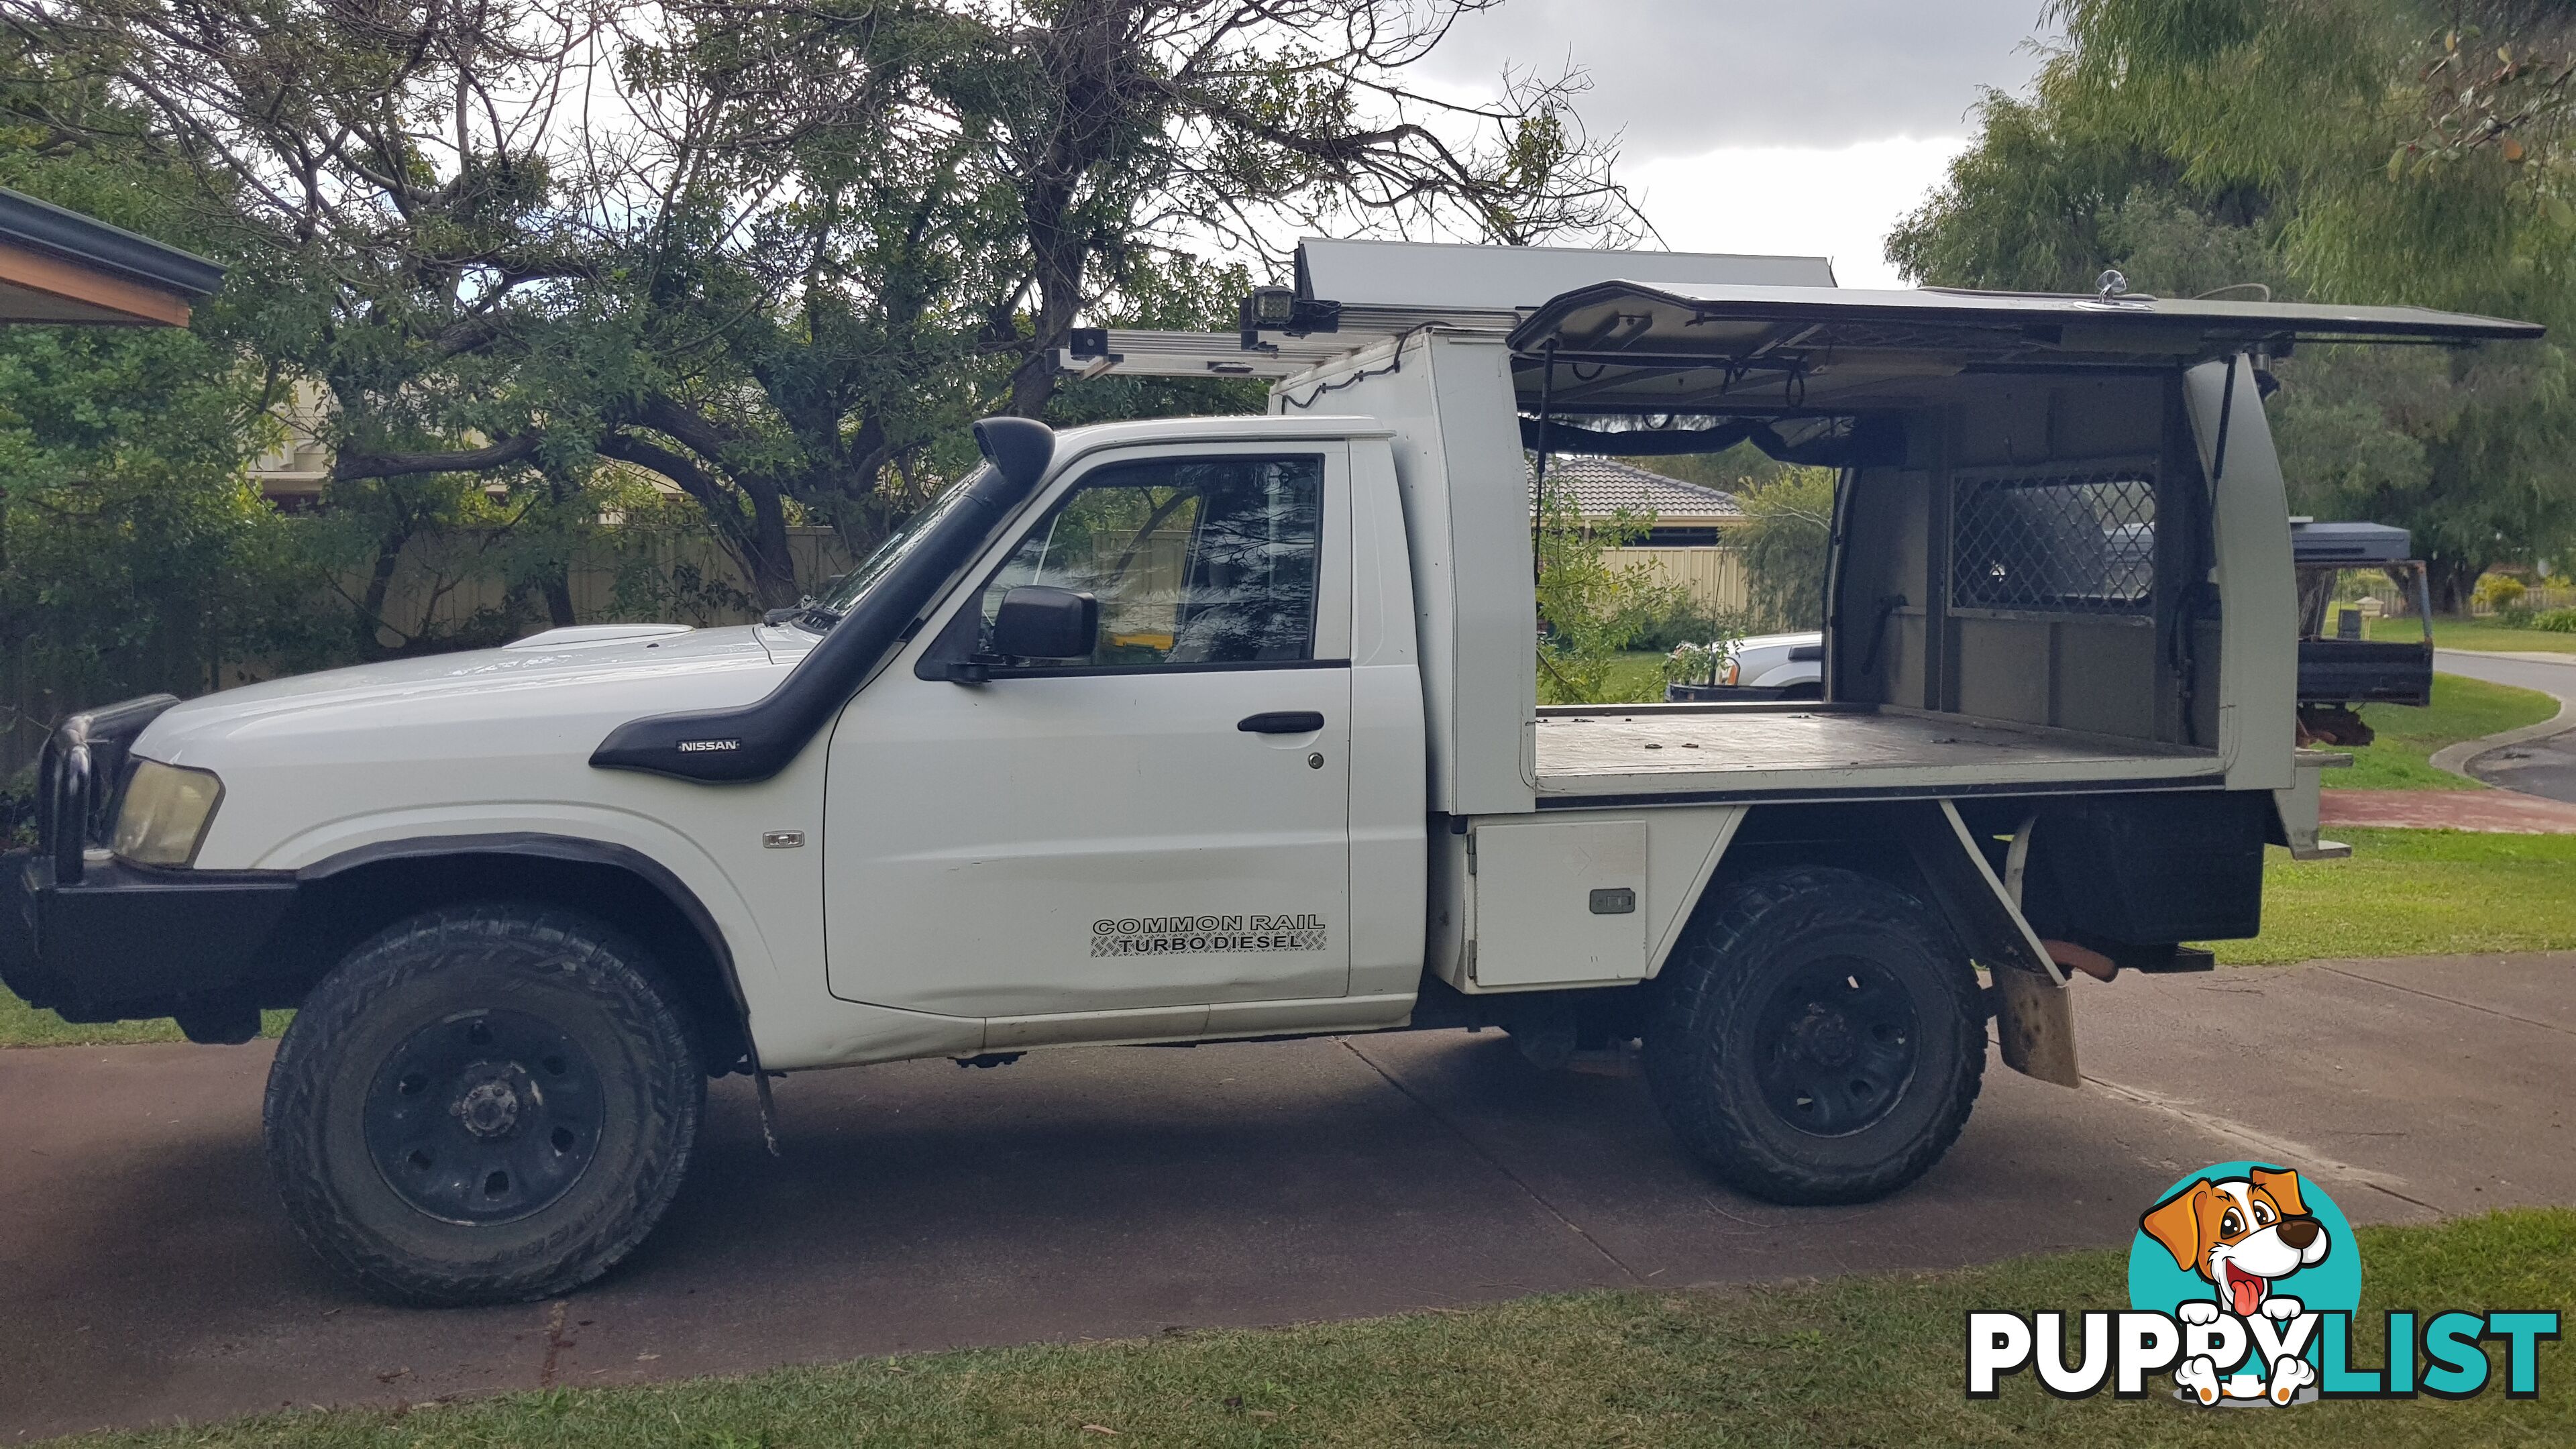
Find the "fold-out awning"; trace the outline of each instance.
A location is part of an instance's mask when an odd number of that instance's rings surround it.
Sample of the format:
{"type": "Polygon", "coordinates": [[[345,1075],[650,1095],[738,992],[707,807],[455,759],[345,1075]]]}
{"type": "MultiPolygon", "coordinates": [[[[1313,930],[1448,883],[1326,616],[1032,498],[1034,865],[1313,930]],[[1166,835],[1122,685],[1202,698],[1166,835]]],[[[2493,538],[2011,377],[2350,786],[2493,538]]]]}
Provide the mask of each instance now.
{"type": "Polygon", "coordinates": [[[1968,373],[2166,367],[2253,350],[2284,354],[2299,342],[2467,343],[2539,338],[2537,324],[2415,308],[1916,290],[1872,290],[1614,281],[1578,288],[1539,306],[1509,335],[1523,404],[1562,413],[1793,413],[1901,405],[1925,395],[1924,382],[1968,373]]]}

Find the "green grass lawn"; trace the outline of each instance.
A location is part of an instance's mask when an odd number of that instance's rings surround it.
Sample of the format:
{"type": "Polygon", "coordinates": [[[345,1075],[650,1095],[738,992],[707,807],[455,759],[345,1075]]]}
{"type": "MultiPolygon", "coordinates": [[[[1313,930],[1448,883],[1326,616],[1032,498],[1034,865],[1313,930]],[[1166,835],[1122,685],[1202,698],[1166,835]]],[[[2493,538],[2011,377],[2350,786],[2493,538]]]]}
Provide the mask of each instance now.
{"type": "Polygon", "coordinates": [[[1611,698],[1619,702],[1661,702],[1664,697],[1665,682],[1662,671],[1667,656],[1663,652],[1623,652],[1618,658],[1611,675],[1611,698]]]}
{"type": "Polygon", "coordinates": [[[2576,836],[2513,835],[2442,831],[2329,829],[2329,836],[2353,845],[2354,857],[2340,861],[2294,861],[2277,848],[2267,861],[2262,934],[2253,940],[2212,943],[2221,963],[2272,964],[2331,957],[2394,956],[2576,948],[2576,836]]]}
{"type": "MultiPolygon", "coordinates": [[[[2436,647],[2479,651],[2576,653],[2576,635],[2533,629],[2513,629],[2480,619],[2436,617],[2433,624],[2436,647]]],[[[2370,637],[2375,640],[2418,643],[2422,636],[2420,625],[2413,619],[2384,619],[2373,622],[2370,637]]]]}
{"type": "Polygon", "coordinates": [[[2438,673],[2434,677],[2431,705],[2420,708],[2397,705],[2367,705],[2358,711],[2377,735],[2371,746],[2345,751],[2355,756],[2353,768],[2327,772],[2324,784],[2339,789],[2485,789],[2476,782],[2432,767],[2428,758],[2446,745],[2548,720],[2558,712],[2559,702],[2548,694],[2438,673]]]}
{"type": "Polygon", "coordinates": [[[1624,651],[1612,657],[1605,680],[1604,704],[1663,702],[1665,683],[1662,671],[1667,655],[1650,651],[1624,651]]]}
{"type": "MultiPolygon", "coordinates": [[[[2043,1444],[2081,1449],[2138,1446],[2538,1445],[2576,1443],[2576,1345],[2540,1344],[2537,1398],[2509,1401],[2498,1387],[2471,1401],[2320,1402],[2285,1411],[2199,1410],[2165,1398],[2057,1400],[2023,1371],[1989,1402],[1964,1399],[1961,1324],[1971,1309],[2125,1309],[2125,1251],[2042,1256],[1953,1273],[1862,1276],[1731,1290],[1589,1293],[1344,1323],[949,1353],[648,1386],[540,1391],[404,1411],[313,1411],[67,1442],[110,1449],[261,1445],[287,1449],[441,1449],[441,1445],[551,1449],[666,1444],[704,1449],[979,1445],[1402,1446],[1427,1445],[1846,1446],[2043,1444]]],[[[2576,1309],[2576,1211],[2522,1209],[2428,1227],[2360,1229],[2356,1246],[2366,1263],[2355,1363],[2378,1364],[2380,1309],[2576,1309]]]]}
{"type": "MultiPolygon", "coordinates": [[[[0,1047],[54,1046],[184,1041],[175,1023],[167,1019],[101,1024],[78,1024],[65,1022],[53,1012],[32,1007],[4,989],[0,989],[0,1047]]],[[[263,1035],[273,1037],[282,1032],[291,1012],[273,1011],[264,1014],[263,1035]]]]}

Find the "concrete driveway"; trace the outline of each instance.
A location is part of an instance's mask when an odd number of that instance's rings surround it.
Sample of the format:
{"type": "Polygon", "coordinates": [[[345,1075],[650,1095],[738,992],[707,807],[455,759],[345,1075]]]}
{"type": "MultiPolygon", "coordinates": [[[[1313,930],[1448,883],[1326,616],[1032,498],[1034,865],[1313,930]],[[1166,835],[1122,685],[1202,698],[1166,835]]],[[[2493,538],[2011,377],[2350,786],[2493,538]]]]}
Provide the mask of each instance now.
{"type": "Polygon", "coordinates": [[[311,1404],[383,1404],[551,1384],[600,1384],[928,1349],[1385,1313],[1595,1286],[1674,1285],[1959,1264],[2127,1240],[2140,1210],[2176,1175],[2215,1159],[2271,1157],[2308,1169],[2361,1221],[2411,1220],[2519,1203],[2576,1203],[2576,953],[2349,963],[2078,984],[2087,1090],[2069,1093],[1994,1067],[1964,1140],[1925,1181],[1888,1202],[1850,1209],[1778,1209],[1722,1191],[1675,1151],[1634,1076],[1540,1076],[1497,1034],[1442,1033],[1175,1050],[1063,1050],[987,1072],[935,1062],[799,1076],[780,1085],[786,1158],[764,1155],[741,1080],[719,1084],[691,1182],[655,1239],[603,1284],[563,1302],[443,1313],[386,1309],[356,1296],[306,1258],[279,1217],[261,1162],[257,1113],[268,1048],[136,1047],[0,1051],[0,1439],[311,1404]]]}

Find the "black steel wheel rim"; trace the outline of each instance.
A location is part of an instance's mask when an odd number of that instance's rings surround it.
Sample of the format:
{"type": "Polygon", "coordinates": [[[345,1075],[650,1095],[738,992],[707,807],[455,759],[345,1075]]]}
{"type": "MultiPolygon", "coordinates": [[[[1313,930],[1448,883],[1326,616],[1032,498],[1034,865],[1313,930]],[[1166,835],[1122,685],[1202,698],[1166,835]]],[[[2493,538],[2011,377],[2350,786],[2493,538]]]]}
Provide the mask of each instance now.
{"type": "Polygon", "coordinates": [[[1920,1035],[1919,1015],[1911,993],[1885,968],[1860,958],[1826,958],[1795,969],[1774,986],[1759,1016],[1756,1073],[1764,1100],[1781,1122],[1809,1136],[1838,1137],[1862,1131],[1886,1117],[1903,1096],[1916,1068],[1920,1035]]]}
{"type": "Polygon", "coordinates": [[[531,1012],[497,1009],[458,1013],[415,1031],[390,1054],[371,1082],[362,1116],[366,1148],[387,1186],[410,1207],[443,1221],[480,1226],[510,1222],[541,1211],[568,1193],[597,1153],[604,1097],[593,1059],[563,1029],[531,1012]]]}

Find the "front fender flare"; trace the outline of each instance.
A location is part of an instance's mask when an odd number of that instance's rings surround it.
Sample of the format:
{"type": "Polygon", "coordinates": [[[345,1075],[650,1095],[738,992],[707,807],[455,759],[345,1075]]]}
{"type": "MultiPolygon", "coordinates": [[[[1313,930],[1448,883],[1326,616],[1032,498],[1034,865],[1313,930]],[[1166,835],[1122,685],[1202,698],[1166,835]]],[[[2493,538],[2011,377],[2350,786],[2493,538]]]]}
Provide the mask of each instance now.
{"type": "Polygon", "coordinates": [[[298,885],[318,884],[360,868],[395,860],[477,856],[514,856],[605,866],[635,876],[656,891],[690,924],[714,962],[725,988],[753,1075],[765,1084],[752,1031],[749,1007],[731,948],[713,914],[679,876],[644,852],[617,843],[537,832],[496,833],[423,836],[374,842],[334,854],[295,870],[298,885]]]}
{"type": "Polygon", "coordinates": [[[746,1043],[751,1041],[749,1010],[731,949],[712,913],[678,875],[639,850],[615,843],[536,832],[506,832],[485,834],[441,835],[380,841],[346,850],[297,869],[294,873],[298,885],[319,883],[359,868],[394,860],[476,855],[510,855],[607,866],[632,874],[651,886],[690,923],[719,969],[746,1043]]]}
{"type": "Polygon", "coordinates": [[[470,855],[511,855],[607,866],[625,871],[647,882],[687,919],[715,961],[748,1034],[748,1010],[730,948],[712,913],[679,876],[641,851],[621,844],[538,832],[505,832],[483,834],[439,835],[379,841],[345,850],[294,870],[298,884],[319,883],[358,868],[394,860],[470,855]]]}
{"type": "Polygon", "coordinates": [[[763,1068],[735,958],[718,922],[693,890],[672,870],[634,847],[579,837],[525,831],[412,837],[378,841],[339,852],[295,870],[298,885],[321,883],[353,870],[394,860],[500,855],[604,866],[631,874],[661,895],[695,930],[716,967],[732,1009],[747,1068],[755,1083],[765,1143],[774,1156],[778,1150],[768,1072],[763,1068]]]}

